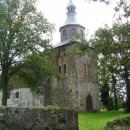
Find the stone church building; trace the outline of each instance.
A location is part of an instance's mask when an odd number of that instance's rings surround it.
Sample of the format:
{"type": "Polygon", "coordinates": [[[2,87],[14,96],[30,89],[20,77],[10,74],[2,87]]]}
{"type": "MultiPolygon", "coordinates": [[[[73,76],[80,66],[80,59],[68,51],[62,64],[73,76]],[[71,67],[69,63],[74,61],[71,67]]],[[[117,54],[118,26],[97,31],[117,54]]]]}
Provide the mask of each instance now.
{"type": "Polygon", "coordinates": [[[52,104],[56,104],[64,108],[70,108],[75,109],[81,111],[94,111],[99,110],[99,88],[97,80],[96,69],[95,63],[93,61],[90,55],[86,52],[85,54],[81,55],[76,55],[75,53],[75,49],[78,44],[80,44],[80,39],[84,39],[85,37],[85,27],[79,24],[76,19],[76,7],[73,3],[72,0],[70,0],[68,5],[67,8],[67,18],[63,26],[59,28],[61,39],[60,43],[56,44],[54,47],[54,60],[55,66],[56,66],[60,76],[57,78],[53,78],[51,82],[51,95],[51,102],[52,104]],[[69,52],[70,50],[70,54],[68,54],[69,52]]]}
{"type": "MultiPolygon", "coordinates": [[[[29,89],[30,88],[24,88],[19,82],[16,86],[20,86],[14,90],[11,91],[10,97],[8,100],[8,106],[11,107],[37,107],[56,104],[57,105],[61,108],[65,108],[74,109],[80,111],[95,111],[99,110],[100,107],[99,102],[99,88],[97,80],[96,67],[96,66],[90,54],[87,52],[81,55],[76,54],[76,51],[81,41],[81,39],[85,39],[85,27],[79,24],[76,19],[76,7],[73,3],[72,0],[69,0],[69,3],[67,7],[67,18],[63,26],[59,28],[61,39],[60,43],[56,44],[54,47],[53,62],[59,73],[59,77],[52,77],[49,84],[44,88],[44,94],[40,96],[36,97],[34,97],[29,89]]],[[[0,92],[0,97],[2,100],[2,92],[0,92]]]]}

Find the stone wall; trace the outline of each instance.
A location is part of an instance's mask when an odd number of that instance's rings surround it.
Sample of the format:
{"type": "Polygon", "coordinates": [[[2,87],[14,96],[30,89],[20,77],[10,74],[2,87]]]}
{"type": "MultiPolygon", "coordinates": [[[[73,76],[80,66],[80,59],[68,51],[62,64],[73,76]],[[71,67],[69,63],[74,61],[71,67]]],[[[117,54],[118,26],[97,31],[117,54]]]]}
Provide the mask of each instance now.
{"type": "MultiPolygon", "coordinates": [[[[58,49],[55,50],[55,59],[54,59],[56,67],[61,66],[61,73],[60,73],[58,78],[53,78],[51,85],[52,83],[52,104],[57,104],[60,108],[64,108],[78,110],[78,102],[77,87],[76,82],[77,84],[77,79],[75,61],[75,55],[71,54],[72,53],[70,48],[71,48],[70,46],[66,46],[66,47],[58,49]],[[64,72],[64,65],[66,65],[66,72],[64,72]],[[60,56],[58,55],[58,51],[60,51],[60,56]]],[[[58,68],[57,69],[58,71],[58,68]]]]}
{"type": "Polygon", "coordinates": [[[86,100],[89,95],[92,97],[92,107],[91,111],[97,111],[100,109],[99,102],[99,86],[97,80],[96,65],[91,56],[91,54],[87,53],[85,53],[81,55],[78,54],[78,46],[75,45],[77,44],[71,44],[73,45],[66,46],[60,47],[62,48],[57,48],[55,49],[54,58],[54,62],[57,68],[57,71],[59,66],[61,67],[61,71],[59,75],[59,78],[54,78],[51,83],[51,88],[52,86],[51,92],[52,100],[52,104],[56,104],[61,108],[67,108],[76,110],[81,111],[87,111],[86,107],[91,105],[86,101],[86,100]],[[66,65],[66,73],[64,73],[64,65],[66,65]]]}
{"type": "Polygon", "coordinates": [[[12,108],[8,108],[5,114],[4,119],[5,124],[8,126],[9,130],[78,130],[78,113],[72,110],[52,110],[34,109],[12,108]]]}
{"type": "Polygon", "coordinates": [[[91,111],[98,111],[100,109],[99,102],[99,86],[97,80],[96,65],[94,61],[89,53],[83,53],[85,54],[81,56],[82,57],[76,59],[76,64],[77,76],[78,96],[79,110],[82,111],[87,111],[86,108],[86,107],[90,105],[90,104],[86,102],[88,96],[90,95],[92,98],[92,107],[91,111]]]}

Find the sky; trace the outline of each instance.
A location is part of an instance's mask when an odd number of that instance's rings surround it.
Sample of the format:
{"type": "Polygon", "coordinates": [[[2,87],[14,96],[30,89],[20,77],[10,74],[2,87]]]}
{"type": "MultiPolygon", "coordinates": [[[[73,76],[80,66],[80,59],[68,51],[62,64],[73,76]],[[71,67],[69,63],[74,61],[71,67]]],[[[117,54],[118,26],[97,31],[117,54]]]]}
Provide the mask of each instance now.
{"type": "MultiPolygon", "coordinates": [[[[86,34],[90,35],[94,34],[95,30],[96,30],[100,27],[102,27],[106,24],[108,24],[110,26],[112,25],[113,21],[114,11],[113,9],[115,5],[115,3],[111,3],[108,5],[103,4],[105,3],[97,2],[87,2],[87,0],[73,0],[73,2],[76,6],[77,17],[77,21],[86,28],[86,34]]],[[[46,18],[47,18],[49,22],[53,23],[55,27],[55,31],[53,34],[53,44],[60,42],[59,26],[60,28],[64,23],[66,19],[66,12],[67,12],[66,8],[68,4],[69,0],[38,0],[37,5],[37,9],[43,13],[46,18]]]]}

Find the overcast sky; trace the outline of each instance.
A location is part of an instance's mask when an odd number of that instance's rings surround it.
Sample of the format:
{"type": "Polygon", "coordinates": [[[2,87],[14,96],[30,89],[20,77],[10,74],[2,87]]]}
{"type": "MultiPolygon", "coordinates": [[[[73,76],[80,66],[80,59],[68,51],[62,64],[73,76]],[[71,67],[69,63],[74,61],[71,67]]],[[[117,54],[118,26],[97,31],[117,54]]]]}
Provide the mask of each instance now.
{"type": "MultiPolygon", "coordinates": [[[[95,30],[104,25],[107,24],[110,26],[112,25],[114,12],[113,9],[115,5],[115,3],[112,3],[106,6],[104,3],[96,2],[86,2],[86,0],[73,0],[73,1],[76,6],[77,17],[77,21],[82,25],[85,26],[86,30],[89,30],[86,32],[90,34],[89,35],[94,33],[95,30]]],[[[63,25],[66,19],[66,11],[67,13],[66,7],[68,4],[69,0],[38,0],[37,6],[38,10],[42,11],[44,15],[51,23],[55,24],[56,31],[53,35],[53,42],[54,44],[60,42],[59,27],[63,25]]]]}

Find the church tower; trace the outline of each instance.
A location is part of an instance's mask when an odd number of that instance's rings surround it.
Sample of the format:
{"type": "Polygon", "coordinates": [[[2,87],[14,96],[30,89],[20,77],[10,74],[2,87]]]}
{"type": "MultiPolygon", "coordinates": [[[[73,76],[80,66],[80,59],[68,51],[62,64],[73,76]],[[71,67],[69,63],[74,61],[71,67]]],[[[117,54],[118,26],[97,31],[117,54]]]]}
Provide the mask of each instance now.
{"type": "Polygon", "coordinates": [[[68,42],[67,41],[72,39],[75,34],[76,36],[76,34],[82,37],[79,38],[84,38],[84,35],[85,27],[82,26],[77,22],[76,17],[76,7],[73,3],[72,0],[70,0],[68,5],[67,8],[67,18],[63,26],[61,28],[60,26],[61,41],[62,42],[66,42],[64,41],[68,42]]]}
{"type": "Polygon", "coordinates": [[[59,29],[61,37],[61,41],[57,44],[54,47],[54,63],[56,67],[59,74],[58,78],[54,78],[51,82],[52,89],[51,90],[51,100],[52,104],[56,104],[62,108],[77,109],[75,110],[82,111],[91,111],[98,110],[99,108],[99,89],[97,81],[96,68],[96,67],[89,53],[86,52],[82,55],[78,55],[75,51],[79,49],[77,45],[79,45],[82,39],[84,40],[85,38],[85,27],[84,27],[77,22],[76,17],[76,7],[73,2],[74,1],[70,0],[69,1],[67,8],[67,17],[65,22],[63,26],[59,29]]]}

